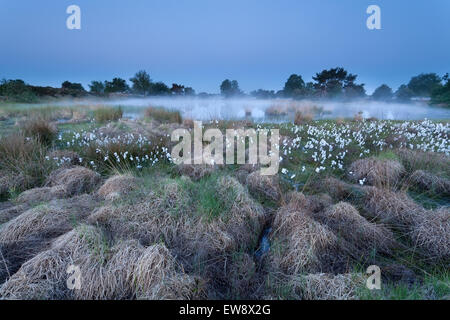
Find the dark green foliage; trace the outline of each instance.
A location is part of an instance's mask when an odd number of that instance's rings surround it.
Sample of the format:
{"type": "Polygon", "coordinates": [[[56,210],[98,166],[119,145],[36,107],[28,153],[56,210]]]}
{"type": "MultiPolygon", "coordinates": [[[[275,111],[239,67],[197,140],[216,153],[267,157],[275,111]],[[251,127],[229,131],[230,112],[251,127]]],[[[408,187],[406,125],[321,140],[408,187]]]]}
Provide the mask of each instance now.
{"type": "Polygon", "coordinates": [[[99,81],[92,81],[90,85],[89,83],[90,92],[96,94],[103,94],[105,91],[105,86],[103,82],[99,81]]]}
{"type": "Polygon", "coordinates": [[[146,71],[142,70],[136,73],[130,80],[132,82],[132,86],[133,92],[144,95],[146,95],[151,91],[152,81],[149,75],[146,71]]]}
{"type": "Polygon", "coordinates": [[[401,85],[398,89],[395,94],[396,99],[400,101],[406,102],[410,100],[414,95],[414,93],[409,87],[405,85],[401,85]]]}
{"type": "Polygon", "coordinates": [[[153,95],[167,95],[171,93],[171,92],[168,86],[162,82],[156,82],[151,85],[151,89],[150,94],[153,95]]]}
{"type": "Polygon", "coordinates": [[[324,70],[316,75],[313,79],[315,81],[314,85],[315,93],[318,97],[331,98],[342,97],[351,98],[364,97],[365,93],[364,84],[356,84],[355,82],[357,75],[349,74],[345,69],[341,68],[333,68],[328,70],[324,70]]]}
{"type": "Polygon", "coordinates": [[[240,90],[238,82],[235,80],[229,81],[231,80],[227,79],[223,81],[220,87],[221,94],[226,97],[228,97],[237,96],[242,94],[241,90],[240,90]]]}
{"type": "Polygon", "coordinates": [[[72,83],[68,81],[66,81],[62,83],[62,89],[76,90],[81,91],[85,91],[83,87],[80,83],[72,83]]]}
{"type": "Polygon", "coordinates": [[[448,73],[444,75],[443,79],[446,83],[444,85],[440,85],[433,90],[431,96],[431,103],[434,104],[442,104],[448,107],[450,107],[450,78],[448,73]]]}
{"type": "Polygon", "coordinates": [[[15,80],[5,80],[5,79],[0,82],[0,96],[6,97],[6,99],[19,102],[34,102],[37,98],[35,94],[31,89],[24,81],[19,79],[15,80]]]}
{"type": "Polygon", "coordinates": [[[129,91],[129,87],[125,80],[120,78],[114,78],[111,82],[109,81],[105,81],[105,92],[108,93],[124,93],[128,91],[129,91]]]}
{"type": "Polygon", "coordinates": [[[414,96],[428,97],[431,95],[432,91],[441,86],[441,78],[435,73],[423,73],[419,75],[411,78],[410,82],[408,84],[408,88],[413,92],[414,96]]]}
{"type": "Polygon", "coordinates": [[[296,74],[292,74],[285,83],[283,91],[285,97],[300,97],[304,95],[305,84],[301,76],[296,74]]]}
{"type": "Polygon", "coordinates": [[[250,93],[252,97],[263,99],[271,99],[276,97],[276,93],[272,90],[269,90],[260,89],[253,91],[250,93]]]}
{"type": "Polygon", "coordinates": [[[372,94],[372,98],[375,100],[384,101],[388,101],[392,99],[393,97],[393,92],[391,88],[385,84],[382,84],[382,85],[375,89],[374,93],[372,94]]]}

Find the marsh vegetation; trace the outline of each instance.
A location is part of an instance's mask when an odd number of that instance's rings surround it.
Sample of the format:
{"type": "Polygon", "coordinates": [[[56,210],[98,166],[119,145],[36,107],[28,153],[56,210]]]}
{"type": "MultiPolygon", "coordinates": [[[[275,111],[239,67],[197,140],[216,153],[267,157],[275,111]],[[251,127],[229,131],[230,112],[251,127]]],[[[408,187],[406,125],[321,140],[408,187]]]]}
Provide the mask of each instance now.
{"type": "Polygon", "coordinates": [[[316,120],[309,114],[318,110],[317,106],[292,103],[272,108],[268,112],[293,114],[292,118],[276,122],[260,122],[248,116],[245,120],[221,119],[204,119],[205,128],[253,128],[257,130],[274,128],[280,130],[280,169],[277,175],[268,177],[259,175],[260,165],[176,165],[172,163],[170,133],[177,128],[192,130],[192,118],[177,110],[146,106],[137,118],[125,118],[127,107],[87,105],[39,106],[10,105],[0,107],[0,296],[5,299],[447,299],[450,295],[450,142],[450,124],[445,120],[402,121],[370,119],[357,113],[337,119],[316,120]],[[382,289],[371,291],[366,288],[366,267],[377,264],[381,269],[382,289]],[[72,264],[79,265],[82,277],[81,290],[68,290],[66,269],[72,264]]]}

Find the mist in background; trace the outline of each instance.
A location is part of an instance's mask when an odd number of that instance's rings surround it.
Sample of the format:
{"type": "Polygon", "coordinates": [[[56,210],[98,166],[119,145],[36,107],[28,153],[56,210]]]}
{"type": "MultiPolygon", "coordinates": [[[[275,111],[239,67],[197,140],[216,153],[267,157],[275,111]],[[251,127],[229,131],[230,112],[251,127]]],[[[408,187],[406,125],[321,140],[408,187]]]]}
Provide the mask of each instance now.
{"type": "MultiPolygon", "coordinates": [[[[279,99],[255,99],[247,98],[225,99],[218,96],[209,98],[181,97],[160,97],[113,99],[83,99],[60,101],[55,101],[53,105],[64,106],[79,106],[90,105],[122,107],[125,118],[137,119],[143,116],[146,108],[151,106],[180,111],[183,118],[197,120],[233,120],[250,119],[257,122],[281,122],[292,121],[296,111],[310,114],[316,119],[352,118],[359,113],[366,119],[374,117],[380,120],[415,120],[432,119],[441,120],[450,118],[450,109],[433,106],[418,102],[407,103],[381,102],[365,100],[349,102],[329,101],[318,101],[279,99]],[[287,112],[280,116],[273,116],[267,110],[271,108],[287,112]]],[[[44,107],[50,104],[45,102],[44,107]]]]}

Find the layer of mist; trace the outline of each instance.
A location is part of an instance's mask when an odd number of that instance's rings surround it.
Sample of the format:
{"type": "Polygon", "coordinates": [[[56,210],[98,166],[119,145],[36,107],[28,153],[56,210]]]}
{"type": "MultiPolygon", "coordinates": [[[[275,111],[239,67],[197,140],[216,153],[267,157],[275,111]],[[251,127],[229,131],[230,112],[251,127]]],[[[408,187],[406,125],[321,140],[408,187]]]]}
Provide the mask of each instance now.
{"type": "Polygon", "coordinates": [[[89,104],[115,106],[121,106],[124,111],[124,116],[130,118],[140,118],[147,106],[162,107],[173,110],[179,110],[184,118],[188,118],[196,120],[208,120],[217,119],[232,120],[250,118],[256,121],[274,121],[279,122],[291,120],[296,111],[311,115],[316,119],[352,118],[359,113],[365,118],[374,117],[381,120],[401,120],[450,119],[450,109],[440,107],[430,106],[423,102],[400,103],[367,101],[340,102],[336,101],[299,101],[275,99],[269,100],[244,98],[240,99],[224,99],[220,97],[213,98],[163,97],[151,97],[147,98],[135,98],[76,101],[65,101],[64,105],[84,105],[89,104]]]}

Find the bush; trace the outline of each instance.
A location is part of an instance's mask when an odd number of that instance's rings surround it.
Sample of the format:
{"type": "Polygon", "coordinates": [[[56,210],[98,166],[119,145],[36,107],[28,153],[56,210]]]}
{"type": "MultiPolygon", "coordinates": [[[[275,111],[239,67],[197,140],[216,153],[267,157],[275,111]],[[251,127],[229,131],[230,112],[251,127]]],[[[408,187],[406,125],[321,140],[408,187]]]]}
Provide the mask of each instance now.
{"type": "Polygon", "coordinates": [[[145,117],[151,118],[158,121],[163,122],[176,123],[180,124],[182,123],[182,119],[181,115],[179,111],[171,110],[167,110],[163,108],[159,107],[150,107],[145,110],[145,117]]]}
{"type": "Polygon", "coordinates": [[[55,137],[57,132],[57,128],[53,124],[46,120],[42,118],[33,118],[22,123],[21,128],[22,131],[26,137],[33,137],[37,139],[41,143],[47,145],[51,144],[55,137]]]}
{"type": "Polygon", "coordinates": [[[94,117],[96,121],[101,122],[112,121],[116,121],[122,118],[123,114],[123,111],[121,107],[117,108],[112,108],[104,107],[94,111],[94,117]]]}

